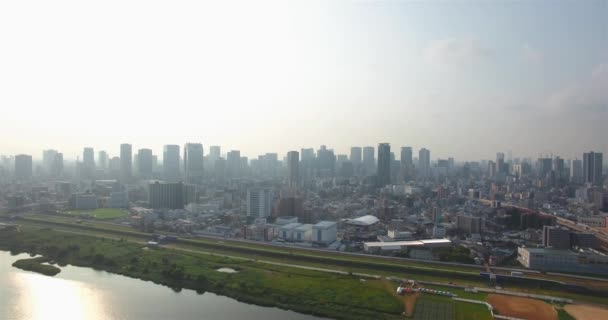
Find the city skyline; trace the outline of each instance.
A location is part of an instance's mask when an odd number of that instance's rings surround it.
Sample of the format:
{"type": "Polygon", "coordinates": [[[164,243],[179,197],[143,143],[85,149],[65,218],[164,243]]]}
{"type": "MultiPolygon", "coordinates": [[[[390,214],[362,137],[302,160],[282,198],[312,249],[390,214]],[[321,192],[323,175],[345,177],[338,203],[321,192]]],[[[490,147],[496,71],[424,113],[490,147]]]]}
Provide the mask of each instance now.
{"type": "Polygon", "coordinates": [[[115,154],[115,146],[124,142],[157,150],[165,144],[200,140],[206,145],[217,144],[240,150],[244,155],[257,155],[270,150],[282,154],[298,146],[327,145],[346,155],[350,147],[387,141],[396,146],[408,145],[431,149],[434,155],[459,159],[484,159],[497,150],[512,150],[514,154],[536,155],[554,153],[570,157],[591,149],[607,153],[608,88],[608,1],[565,2],[555,1],[477,3],[409,2],[256,1],[239,3],[239,10],[230,4],[187,2],[175,7],[141,1],[109,2],[96,6],[67,2],[52,4],[38,1],[39,11],[28,12],[29,5],[18,2],[3,4],[0,11],[0,38],[5,48],[0,54],[0,104],[11,112],[4,112],[0,135],[11,138],[0,140],[0,154],[36,153],[40,149],[59,148],[70,158],[87,145],[115,154]]]}

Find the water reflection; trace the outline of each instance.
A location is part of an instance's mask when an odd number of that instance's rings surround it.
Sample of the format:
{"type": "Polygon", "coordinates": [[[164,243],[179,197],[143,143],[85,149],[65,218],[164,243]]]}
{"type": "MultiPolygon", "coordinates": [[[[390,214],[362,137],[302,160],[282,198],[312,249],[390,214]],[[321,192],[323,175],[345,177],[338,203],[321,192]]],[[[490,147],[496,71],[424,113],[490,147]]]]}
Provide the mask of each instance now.
{"type": "Polygon", "coordinates": [[[54,277],[50,277],[17,269],[10,265],[15,261],[29,255],[11,256],[8,252],[0,251],[0,320],[75,320],[165,320],[169,319],[182,320],[229,320],[242,318],[271,320],[276,319],[305,320],[320,319],[315,317],[278,309],[245,304],[229,298],[209,293],[200,295],[191,290],[183,290],[178,293],[169,288],[157,285],[152,283],[92,269],[70,266],[62,267],[62,272],[54,277]]]}
{"type": "Polygon", "coordinates": [[[104,305],[103,296],[98,294],[84,283],[80,282],[50,277],[32,273],[21,272],[17,273],[11,273],[10,284],[15,288],[18,295],[15,307],[19,318],[35,320],[61,319],[66,320],[77,320],[86,319],[97,320],[101,314],[100,306],[104,305]]]}

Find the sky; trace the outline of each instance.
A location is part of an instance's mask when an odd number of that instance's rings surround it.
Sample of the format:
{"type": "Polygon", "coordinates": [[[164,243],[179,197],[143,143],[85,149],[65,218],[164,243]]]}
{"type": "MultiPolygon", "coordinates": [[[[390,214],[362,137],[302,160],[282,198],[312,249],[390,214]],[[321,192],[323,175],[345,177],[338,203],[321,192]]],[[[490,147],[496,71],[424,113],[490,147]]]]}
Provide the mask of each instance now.
{"type": "Polygon", "coordinates": [[[496,153],[512,151],[514,157],[550,154],[579,159],[588,150],[608,152],[608,1],[485,1],[330,1],[201,1],[112,0],[100,1],[0,1],[0,155],[26,153],[40,159],[43,149],[57,149],[73,160],[86,146],[118,155],[120,143],[131,143],[134,149],[151,148],[159,155],[164,144],[204,143],[206,153],[209,145],[221,145],[223,153],[234,148],[250,158],[266,152],[284,153],[306,147],[317,148],[323,144],[345,155],[351,147],[389,142],[398,155],[400,146],[431,149],[431,158],[452,156],[459,160],[492,159],[496,153]]]}

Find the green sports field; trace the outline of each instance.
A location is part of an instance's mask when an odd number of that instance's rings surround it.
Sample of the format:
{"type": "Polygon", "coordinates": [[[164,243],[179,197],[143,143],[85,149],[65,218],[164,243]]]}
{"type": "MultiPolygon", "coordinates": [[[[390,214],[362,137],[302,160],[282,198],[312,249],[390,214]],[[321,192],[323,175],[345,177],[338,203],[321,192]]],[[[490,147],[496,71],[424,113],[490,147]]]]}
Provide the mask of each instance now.
{"type": "Polygon", "coordinates": [[[88,210],[76,210],[63,212],[66,214],[76,216],[88,216],[96,219],[105,220],[114,219],[124,217],[128,215],[128,211],[122,209],[108,208],[98,208],[100,209],[88,210]]]}

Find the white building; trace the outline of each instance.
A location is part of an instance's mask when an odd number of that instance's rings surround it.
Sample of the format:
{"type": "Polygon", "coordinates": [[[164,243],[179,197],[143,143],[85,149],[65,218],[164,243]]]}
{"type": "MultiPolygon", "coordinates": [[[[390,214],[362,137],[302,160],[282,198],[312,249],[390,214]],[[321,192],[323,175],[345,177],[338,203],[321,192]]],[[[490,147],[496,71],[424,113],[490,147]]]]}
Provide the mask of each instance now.
{"type": "Polygon", "coordinates": [[[294,235],[296,232],[296,228],[297,228],[303,224],[297,223],[290,223],[285,225],[284,225],[279,228],[279,239],[281,239],[287,241],[294,241],[294,235]]]}
{"type": "Polygon", "coordinates": [[[327,245],[332,243],[337,240],[337,223],[330,221],[322,221],[312,226],[312,242],[319,243],[327,245]]]}
{"type": "Polygon", "coordinates": [[[247,217],[268,217],[271,215],[272,203],[272,190],[269,188],[251,188],[247,190],[247,217]]]}
{"type": "Polygon", "coordinates": [[[301,225],[295,228],[293,235],[293,241],[302,242],[311,242],[312,238],[312,229],[313,225],[311,224],[301,224],[301,225]]]}

